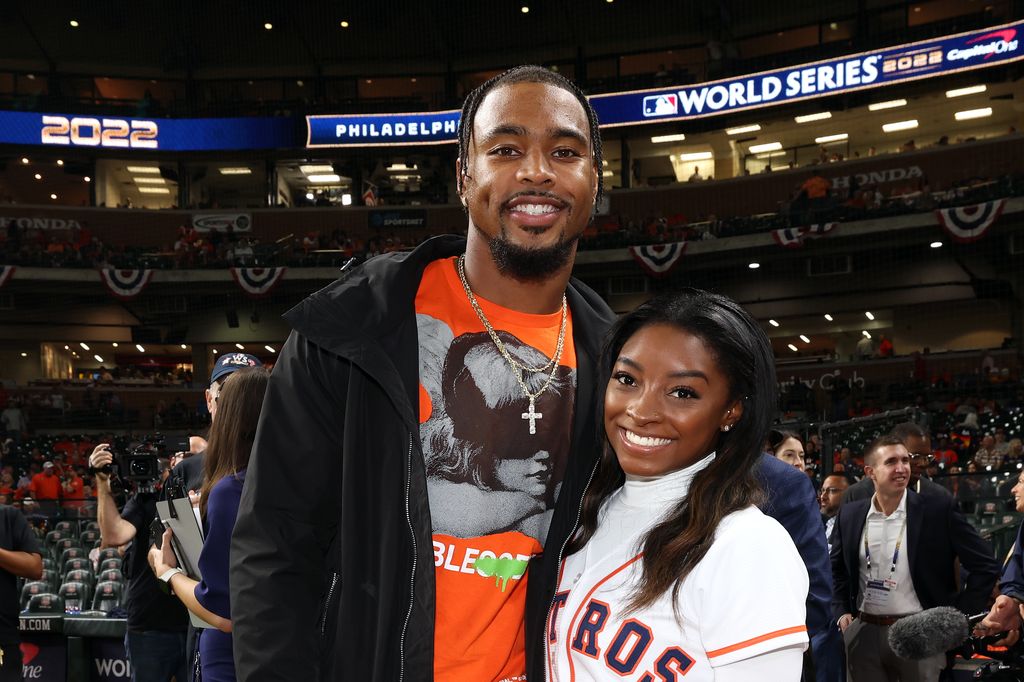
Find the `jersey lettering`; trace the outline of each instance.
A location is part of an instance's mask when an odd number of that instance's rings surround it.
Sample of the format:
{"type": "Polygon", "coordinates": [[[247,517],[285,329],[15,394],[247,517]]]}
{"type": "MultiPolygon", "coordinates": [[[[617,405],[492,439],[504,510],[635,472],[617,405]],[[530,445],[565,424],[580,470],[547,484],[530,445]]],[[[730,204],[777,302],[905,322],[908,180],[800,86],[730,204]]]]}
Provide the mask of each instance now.
{"type": "Polygon", "coordinates": [[[557,629],[556,627],[558,614],[565,605],[570,592],[566,591],[555,594],[549,617],[548,640],[551,644],[557,641],[557,629]]]}
{"type": "Polygon", "coordinates": [[[663,652],[656,663],[655,668],[656,673],[661,682],[675,682],[678,677],[685,676],[694,663],[694,660],[687,655],[683,650],[677,647],[672,647],[663,652]]]}
{"type": "Polygon", "coordinates": [[[638,620],[631,619],[622,623],[605,655],[607,665],[619,675],[626,675],[633,672],[651,644],[653,637],[651,630],[638,620]]]}
{"type": "Polygon", "coordinates": [[[609,605],[603,602],[593,599],[587,604],[587,609],[572,640],[572,649],[592,658],[598,658],[597,640],[599,635],[606,623],[610,612],[609,605]]]}

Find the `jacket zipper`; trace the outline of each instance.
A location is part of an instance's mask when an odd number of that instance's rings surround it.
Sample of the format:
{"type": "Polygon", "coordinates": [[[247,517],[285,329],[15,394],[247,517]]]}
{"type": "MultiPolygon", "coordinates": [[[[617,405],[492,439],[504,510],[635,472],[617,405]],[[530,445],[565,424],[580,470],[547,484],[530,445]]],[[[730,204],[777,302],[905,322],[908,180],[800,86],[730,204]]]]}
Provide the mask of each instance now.
{"type": "MultiPolygon", "coordinates": [[[[582,497],[572,529],[563,542],[557,558],[556,567],[556,582],[557,580],[557,567],[561,566],[565,549],[578,528],[582,514],[583,499],[582,497]]],[[[550,658],[548,630],[548,619],[545,615],[544,640],[544,660],[545,680],[548,680],[548,671],[550,658]]],[[[599,465],[599,459],[593,467],[584,490],[584,498],[599,465]]],[[[551,614],[551,609],[554,605],[555,595],[558,591],[558,586],[556,583],[554,592],[550,601],[548,613],[551,614]]]]}
{"type": "Polygon", "coordinates": [[[412,434],[410,432],[407,456],[407,466],[405,510],[407,523],[412,540],[413,548],[413,561],[410,579],[409,606],[402,629],[400,640],[400,671],[399,682],[404,681],[404,665],[405,657],[404,648],[406,634],[414,604],[415,575],[417,564],[418,547],[417,547],[415,531],[411,520],[410,505],[411,477],[411,461],[413,446],[412,434]]]}
{"type": "Polygon", "coordinates": [[[329,610],[339,577],[338,572],[332,572],[331,582],[327,597],[325,602],[323,615],[321,620],[320,629],[321,637],[324,637],[325,633],[327,618],[328,620],[329,610]]]}

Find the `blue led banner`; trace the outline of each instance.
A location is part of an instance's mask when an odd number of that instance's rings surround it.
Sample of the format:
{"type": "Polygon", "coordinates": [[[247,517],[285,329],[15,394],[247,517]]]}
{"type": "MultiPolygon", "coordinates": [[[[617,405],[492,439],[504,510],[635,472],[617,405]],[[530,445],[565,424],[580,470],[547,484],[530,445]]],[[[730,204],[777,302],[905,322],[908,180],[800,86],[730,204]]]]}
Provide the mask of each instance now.
{"type": "Polygon", "coordinates": [[[661,89],[591,96],[590,100],[603,127],[610,127],[691,119],[781,104],[992,66],[1024,58],[1024,46],[1019,46],[1019,34],[1024,28],[1024,21],[963,34],[772,71],[673,89],[661,89]]]}
{"type": "MultiPolygon", "coordinates": [[[[691,119],[792,102],[992,66],[1024,58],[1024,46],[1018,45],[1024,21],[957,35],[735,78],[670,89],[659,89],[597,95],[589,97],[603,128],[691,119]]],[[[307,116],[308,147],[383,146],[455,142],[459,111],[449,111],[430,114],[389,114],[369,116],[307,116]]]]}
{"type": "Polygon", "coordinates": [[[307,116],[307,148],[327,147],[413,145],[438,144],[452,142],[456,140],[460,110],[442,112],[368,115],[331,115],[307,116]]]}
{"type": "Polygon", "coordinates": [[[170,151],[213,151],[294,148],[297,142],[293,119],[283,117],[246,118],[162,119],[122,118],[107,116],[52,114],[0,111],[0,144],[37,145],[64,147],[90,147],[108,149],[170,151]]]}

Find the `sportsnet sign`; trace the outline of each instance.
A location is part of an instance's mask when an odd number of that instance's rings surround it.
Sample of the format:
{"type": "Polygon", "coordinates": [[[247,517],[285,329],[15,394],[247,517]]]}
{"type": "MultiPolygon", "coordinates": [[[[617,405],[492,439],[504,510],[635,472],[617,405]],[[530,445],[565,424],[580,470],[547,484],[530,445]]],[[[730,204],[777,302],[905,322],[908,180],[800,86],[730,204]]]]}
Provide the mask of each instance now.
{"type": "Polygon", "coordinates": [[[668,90],[652,90],[591,96],[590,100],[603,127],[608,127],[691,119],[804,100],[991,66],[1018,60],[1024,56],[1020,38],[1024,30],[1024,21],[933,40],[925,41],[777,70],[668,90]]]}

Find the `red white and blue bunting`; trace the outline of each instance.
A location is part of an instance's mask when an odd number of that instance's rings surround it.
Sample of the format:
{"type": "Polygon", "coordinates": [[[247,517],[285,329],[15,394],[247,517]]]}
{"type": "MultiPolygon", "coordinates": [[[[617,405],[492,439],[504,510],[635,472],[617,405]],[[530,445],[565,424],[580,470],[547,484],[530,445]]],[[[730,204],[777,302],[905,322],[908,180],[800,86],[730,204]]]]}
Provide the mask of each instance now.
{"type": "Polygon", "coordinates": [[[981,239],[1002,213],[1005,203],[1005,199],[998,199],[974,205],[944,209],[939,209],[935,211],[938,222],[947,231],[954,241],[962,243],[968,243],[981,239]]]}
{"type": "Polygon", "coordinates": [[[9,279],[13,276],[15,270],[15,266],[9,265],[0,266],[0,287],[4,286],[9,279]]]}
{"type": "Polygon", "coordinates": [[[673,243],[629,247],[629,252],[643,269],[653,277],[667,277],[679,263],[686,250],[687,242],[675,242],[673,243]]]}
{"type": "Polygon", "coordinates": [[[837,226],[838,222],[829,222],[812,224],[806,227],[794,227],[774,230],[772,234],[777,244],[786,248],[798,248],[803,246],[804,240],[808,238],[816,238],[825,236],[832,232],[837,226]]]}
{"type": "Polygon", "coordinates": [[[258,298],[269,294],[281,279],[287,268],[283,267],[269,268],[238,268],[232,267],[231,272],[234,279],[249,296],[258,298]]]}
{"type": "Polygon", "coordinates": [[[153,270],[149,269],[135,269],[131,270],[113,269],[99,270],[100,277],[112,295],[122,300],[130,300],[141,294],[152,278],[153,270]]]}

